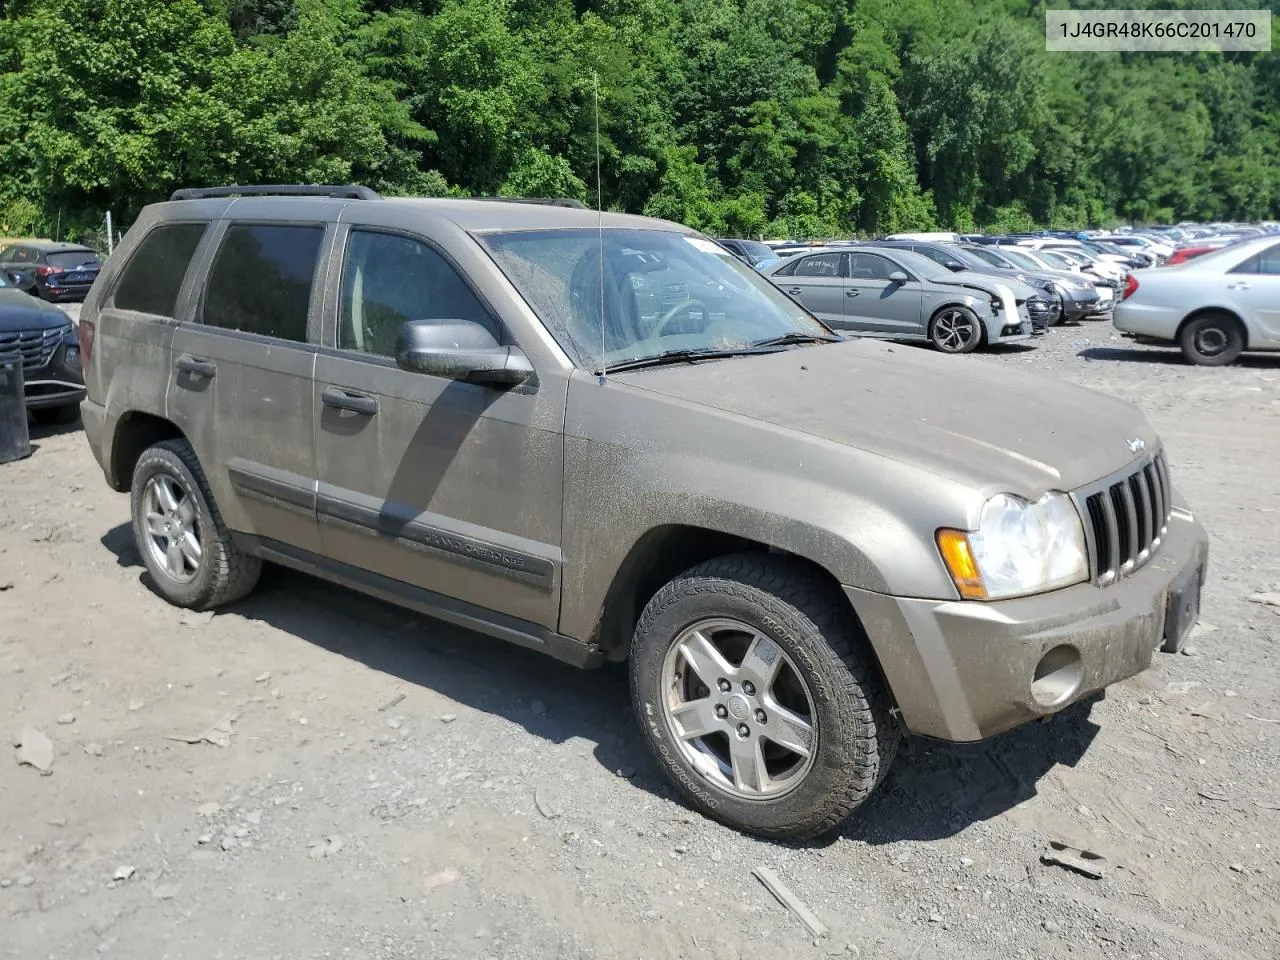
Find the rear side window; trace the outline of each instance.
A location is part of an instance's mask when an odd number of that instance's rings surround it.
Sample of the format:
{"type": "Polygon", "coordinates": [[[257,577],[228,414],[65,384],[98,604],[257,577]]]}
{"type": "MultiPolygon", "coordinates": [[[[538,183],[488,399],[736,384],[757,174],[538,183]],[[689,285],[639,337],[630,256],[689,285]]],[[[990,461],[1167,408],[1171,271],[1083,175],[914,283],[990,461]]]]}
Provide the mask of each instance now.
{"type": "Polygon", "coordinates": [[[307,341],[307,319],[315,274],[324,228],[318,225],[297,226],[246,224],[232,224],[224,237],[213,264],[204,298],[203,322],[207,325],[299,342],[307,341]]]}
{"type": "MultiPolygon", "coordinates": [[[[207,223],[173,223],[159,226],[146,235],[124,268],[114,296],[114,307],[168,317],[173,316],[184,278],[196,249],[207,227],[207,223]]],[[[76,258],[84,261],[86,254],[75,254],[76,258]]],[[[88,255],[96,265],[97,256],[88,255]]]]}
{"type": "Polygon", "coordinates": [[[800,261],[794,272],[796,276],[828,278],[839,278],[842,273],[842,255],[838,253],[824,254],[807,257],[800,261]]]}

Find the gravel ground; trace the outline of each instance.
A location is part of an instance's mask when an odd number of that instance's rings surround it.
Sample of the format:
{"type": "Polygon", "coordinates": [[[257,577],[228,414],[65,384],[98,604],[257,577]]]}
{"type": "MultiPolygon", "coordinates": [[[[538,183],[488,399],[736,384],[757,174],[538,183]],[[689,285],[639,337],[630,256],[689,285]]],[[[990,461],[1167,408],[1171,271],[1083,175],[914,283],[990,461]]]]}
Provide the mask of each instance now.
{"type": "Polygon", "coordinates": [[[633,731],[622,670],[588,674],[287,572],[271,570],[254,597],[212,617],[168,607],[147,588],[129,531],[127,497],[108,491],[78,429],[35,431],[33,457],[2,467],[6,495],[0,503],[0,714],[15,732],[29,724],[52,741],[51,776],[0,757],[0,957],[258,958],[741,957],[1028,958],[1262,958],[1280,955],[1280,708],[1275,699],[1280,610],[1246,598],[1280,588],[1279,357],[1219,370],[1184,367],[1173,351],[1135,346],[1098,323],[1056,329],[1033,349],[1015,347],[954,362],[1005,365],[1085,384],[1140,403],[1164,435],[1175,483],[1202,515],[1213,539],[1210,578],[1192,656],[1167,656],[1099,701],[975,747],[912,742],[882,790],[836,838],[799,848],[756,841],[701,819],[676,802],[633,731]],[[831,930],[816,941],[752,877],[754,866],[769,865],[831,930]],[[1094,880],[1040,861],[1051,838],[1104,855],[1104,877],[1094,880]]]}

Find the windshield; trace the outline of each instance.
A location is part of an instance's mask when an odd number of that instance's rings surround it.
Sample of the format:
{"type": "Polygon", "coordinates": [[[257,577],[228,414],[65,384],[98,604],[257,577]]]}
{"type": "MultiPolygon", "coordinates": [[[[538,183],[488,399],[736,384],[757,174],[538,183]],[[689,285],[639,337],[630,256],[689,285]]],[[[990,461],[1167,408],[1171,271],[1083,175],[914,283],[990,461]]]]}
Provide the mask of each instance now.
{"type": "Polygon", "coordinates": [[[1042,269],[1043,265],[1022,252],[1008,249],[1002,249],[999,255],[1005,258],[1016,266],[1025,269],[1042,269]]]}
{"type": "Polygon", "coordinates": [[[66,268],[82,266],[101,266],[97,254],[91,251],[72,251],[70,252],[60,252],[47,254],[47,262],[51,265],[66,268]]]}
{"type": "Polygon", "coordinates": [[[486,234],[478,237],[549,330],[584,367],[600,369],[603,332],[604,360],[607,365],[657,356],[673,351],[730,351],[791,334],[829,338],[831,331],[749,266],[706,238],[668,231],[612,228],[523,231],[486,234]]]}
{"type": "Polygon", "coordinates": [[[759,265],[761,261],[768,259],[777,259],[772,248],[760,241],[738,240],[737,242],[746,256],[755,264],[759,265]]]}
{"type": "Polygon", "coordinates": [[[997,254],[984,248],[977,247],[963,248],[973,256],[978,258],[989,264],[999,267],[1007,267],[1011,261],[1006,260],[997,254]]]}
{"type": "Polygon", "coordinates": [[[1038,252],[1039,257],[1047,263],[1060,269],[1071,270],[1075,264],[1066,256],[1047,250],[1042,250],[1038,252]]]}

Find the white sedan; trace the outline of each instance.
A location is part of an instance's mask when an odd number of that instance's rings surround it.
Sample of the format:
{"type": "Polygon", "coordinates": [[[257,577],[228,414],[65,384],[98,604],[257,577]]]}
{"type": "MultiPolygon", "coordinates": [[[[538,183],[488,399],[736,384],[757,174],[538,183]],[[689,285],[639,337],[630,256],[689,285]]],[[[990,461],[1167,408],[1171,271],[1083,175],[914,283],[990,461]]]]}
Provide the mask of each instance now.
{"type": "Polygon", "coordinates": [[[1271,235],[1233,245],[1175,266],[1135,270],[1127,277],[1121,302],[1115,308],[1113,322],[1118,331],[1137,336],[1178,343],[1188,362],[1213,366],[1231,364],[1244,350],[1280,351],[1280,236],[1271,235]]]}

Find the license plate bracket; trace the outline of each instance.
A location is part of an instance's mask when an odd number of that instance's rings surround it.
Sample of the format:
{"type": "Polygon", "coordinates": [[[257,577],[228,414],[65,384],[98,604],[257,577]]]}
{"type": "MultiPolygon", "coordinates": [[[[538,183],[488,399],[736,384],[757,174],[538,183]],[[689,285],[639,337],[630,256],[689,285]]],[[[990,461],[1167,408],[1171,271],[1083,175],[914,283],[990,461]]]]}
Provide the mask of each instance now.
{"type": "Polygon", "coordinates": [[[1184,570],[1171,585],[1167,591],[1164,627],[1161,649],[1165,652],[1176,653],[1183,649],[1191,631],[1199,619],[1204,572],[1203,564],[1197,563],[1184,570]]]}

